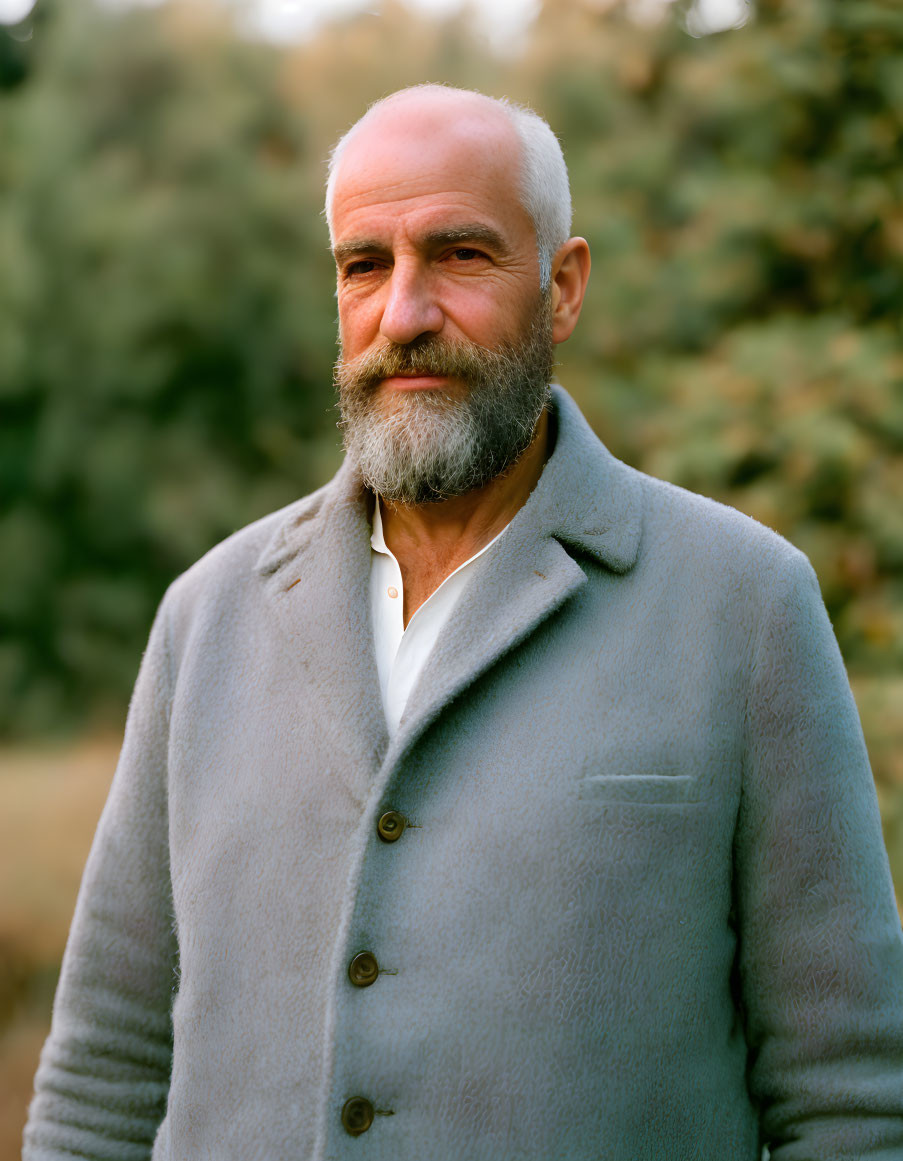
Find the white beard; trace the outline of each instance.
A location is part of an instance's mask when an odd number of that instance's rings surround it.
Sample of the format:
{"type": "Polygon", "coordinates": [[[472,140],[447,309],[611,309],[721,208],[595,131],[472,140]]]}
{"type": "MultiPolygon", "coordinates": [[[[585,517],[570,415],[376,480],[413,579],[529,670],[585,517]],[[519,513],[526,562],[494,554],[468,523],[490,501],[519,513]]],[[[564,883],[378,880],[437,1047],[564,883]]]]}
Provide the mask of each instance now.
{"type": "Polygon", "coordinates": [[[526,336],[519,343],[508,343],[492,349],[462,340],[451,343],[434,335],[405,346],[392,345],[348,363],[340,358],[335,367],[346,453],[354,460],[366,484],[383,499],[402,504],[423,504],[465,494],[487,484],[512,466],[530,444],[541,413],[549,401],[553,354],[548,296],[544,297],[526,336]],[[387,398],[376,390],[380,381],[401,371],[452,375],[466,386],[462,394],[440,390],[396,392],[387,398]]]}

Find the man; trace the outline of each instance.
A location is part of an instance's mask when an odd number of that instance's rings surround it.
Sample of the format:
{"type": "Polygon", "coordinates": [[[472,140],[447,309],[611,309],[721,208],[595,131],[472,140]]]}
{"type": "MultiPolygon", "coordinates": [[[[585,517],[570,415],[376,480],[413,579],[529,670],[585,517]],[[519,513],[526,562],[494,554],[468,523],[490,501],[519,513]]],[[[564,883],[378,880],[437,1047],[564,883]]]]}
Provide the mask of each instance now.
{"type": "Polygon", "coordinates": [[[849,688],[811,569],[795,549],[738,513],[631,471],[604,451],[565,392],[549,388],[553,347],[573,333],[590,269],[586,241],[571,237],[566,171],[554,135],[535,115],[475,94],[431,86],[398,93],[371,109],[335,150],[326,202],[337,269],[342,348],[337,374],[348,458],[326,488],[230,538],[176,582],[160,608],[133,699],[121,761],[85,874],[26,1136],[26,1158],[321,1159],[679,1159],[754,1161],[768,1145],[775,1160],[903,1157],[903,949],[867,759],[849,688]]]}

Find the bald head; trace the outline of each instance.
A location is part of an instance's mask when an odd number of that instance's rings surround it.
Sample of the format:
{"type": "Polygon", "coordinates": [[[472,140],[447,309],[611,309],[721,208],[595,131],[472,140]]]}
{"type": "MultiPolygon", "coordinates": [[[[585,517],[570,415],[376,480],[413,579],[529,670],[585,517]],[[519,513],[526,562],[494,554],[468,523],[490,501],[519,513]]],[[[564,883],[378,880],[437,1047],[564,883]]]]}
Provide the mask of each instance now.
{"type": "Polygon", "coordinates": [[[406,155],[413,159],[426,156],[425,145],[441,140],[473,161],[474,167],[490,164],[501,171],[507,188],[515,187],[535,233],[542,287],[548,287],[554,253],[570,236],[571,206],[566,166],[557,139],[546,122],[531,110],[476,92],[439,85],[423,85],[401,90],[374,104],[339,141],[331,153],[326,194],[326,215],[333,240],[333,200],[346,161],[358,164],[362,157],[375,168],[406,155]]]}
{"type": "Polygon", "coordinates": [[[343,137],[333,151],[331,169],[335,167],[344,151],[366,130],[378,124],[391,125],[429,126],[447,131],[464,120],[483,125],[489,132],[494,128],[512,134],[512,140],[516,140],[512,120],[504,103],[476,91],[464,90],[441,85],[419,85],[395,92],[373,104],[343,137]]]}

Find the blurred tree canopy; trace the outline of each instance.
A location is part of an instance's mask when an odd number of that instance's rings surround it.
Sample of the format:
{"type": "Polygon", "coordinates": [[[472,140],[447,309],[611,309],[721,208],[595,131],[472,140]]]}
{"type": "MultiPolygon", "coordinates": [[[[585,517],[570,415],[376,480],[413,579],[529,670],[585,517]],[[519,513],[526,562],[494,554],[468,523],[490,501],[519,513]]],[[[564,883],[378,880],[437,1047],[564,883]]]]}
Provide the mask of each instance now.
{"type": "Polygon", "coordinates": [[[27,52],[3,42],[0,117],[0,733],[26,735],[121,715],[156,603],[167,583],[222,536],[323,483],[341,460],[330,373],[336,345],[333,270],[320,211],[327,148],[372,99],[407,84],[436,79],[526,101],[547,117],[561,137],[572,174],[576,231],[588,236],[596,263],[582,323],[562,353],[562,378],[613,451],[645,470],[735,505],[780,531],[811,556],[848,664],[855,672],[889,674],[903,662],[903,8],[894,0],[762,0],[745,28],[698,39],[686,34],[679,2],[654,23],[632,20],[629,8],[584,0],[548,0],[525,44],[499,59],[463,17],[433,23],[388,0],[381,12],[329,26],[303,45],[279,48],[236,37],[220,8],[199,3],[111,12],[83,0],[40,2],[27,52]]]}

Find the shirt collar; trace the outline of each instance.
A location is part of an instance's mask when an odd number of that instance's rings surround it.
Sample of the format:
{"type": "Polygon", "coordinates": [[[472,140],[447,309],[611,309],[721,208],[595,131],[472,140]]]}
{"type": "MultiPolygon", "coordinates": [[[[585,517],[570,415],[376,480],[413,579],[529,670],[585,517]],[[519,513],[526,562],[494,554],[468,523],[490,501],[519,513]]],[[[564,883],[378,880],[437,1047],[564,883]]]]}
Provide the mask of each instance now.
{"type": "Polygon", "coordinates": [[[378,496],[374,496],[374,501],[372,521],[372,532],[370,540],[371,547],[376,551],[388,555],[392,555],[385,542],[382,523],[380,502],[378,496]]]}

